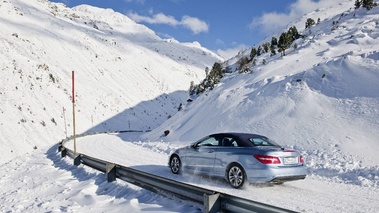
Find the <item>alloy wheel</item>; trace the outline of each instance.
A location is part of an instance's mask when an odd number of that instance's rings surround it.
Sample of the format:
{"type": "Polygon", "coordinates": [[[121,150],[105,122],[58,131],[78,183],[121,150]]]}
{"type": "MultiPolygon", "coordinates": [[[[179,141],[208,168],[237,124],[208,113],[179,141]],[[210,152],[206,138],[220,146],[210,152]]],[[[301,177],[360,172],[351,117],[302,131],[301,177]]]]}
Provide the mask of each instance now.
{"type": "Polygon", "coordinates": [[[243,186],[244,182],[245,176],[244,172],[241,167],[237,165],[232,165],[228,171],[228,181],[230,185],[234,188],[239,188],[243,186]]]}
{"type": "Polygon", "coordinates": [[[178,156],[174,156],[171,158],[170,165],[170,166],[172,173],[177,174],[179,174],[181,165],[180,162],[180,160],[178,156]]]}

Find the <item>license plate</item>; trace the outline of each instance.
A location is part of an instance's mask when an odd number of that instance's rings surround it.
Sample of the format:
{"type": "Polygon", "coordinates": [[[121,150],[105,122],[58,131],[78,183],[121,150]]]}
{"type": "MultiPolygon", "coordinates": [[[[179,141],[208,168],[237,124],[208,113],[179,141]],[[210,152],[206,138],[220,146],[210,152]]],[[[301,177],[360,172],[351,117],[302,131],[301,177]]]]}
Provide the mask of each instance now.
{"type": "Polygon", "coordinates": [[[297,157],[287,157],[285,158],[284,159],[284,164],[297,164],[298,162],[298,161],[297,157]]]}

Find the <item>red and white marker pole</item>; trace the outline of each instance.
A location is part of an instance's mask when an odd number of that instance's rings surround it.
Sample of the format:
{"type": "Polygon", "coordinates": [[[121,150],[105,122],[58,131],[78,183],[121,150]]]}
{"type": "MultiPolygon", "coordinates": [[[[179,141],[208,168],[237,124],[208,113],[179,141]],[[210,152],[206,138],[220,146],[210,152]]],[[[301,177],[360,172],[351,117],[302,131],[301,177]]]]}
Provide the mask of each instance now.
{"type": "Polygon", "coordinates": [[[74,146],[74,160],[76,157],[76,136],[75,115],[75,95],[74,78],[74,71],[72,71],[72,98],[73,114],[73,130],[74,146]]]}

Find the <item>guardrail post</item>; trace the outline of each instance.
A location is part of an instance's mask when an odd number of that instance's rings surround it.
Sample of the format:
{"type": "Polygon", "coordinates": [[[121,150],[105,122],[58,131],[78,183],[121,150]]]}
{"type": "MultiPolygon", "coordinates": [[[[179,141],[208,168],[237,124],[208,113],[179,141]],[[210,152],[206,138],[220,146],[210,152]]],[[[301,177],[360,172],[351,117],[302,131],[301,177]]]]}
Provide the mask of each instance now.
{"type": "Polygon", "coordinates": [[[106,167],[106,172],[107,180],[108,182],[112,182],[116,180],[116,165],[112,163],[110,163],[108,164],[107,162],[106,167]]]}
{"type": "Polygon", "coordinates": [[[81,164],[81,155],[77,155],[74,159],[74,165],[77,166],[81,164]]]}
{"type": "Polygon", "coordinates": [[[62,158],[66,156],[67,155],[67,151],[65,147],[63,146],[64,140],[62,140],[58,145],[58,152],[61,152],[61,156],[62,158]]]}
{"type": "Polygon", "coordinates": [[[63,146],[60,150],[61,152],[61,156],[62,158],[66,156],[67,155],[67,151],[63,146]]]}
{"type": "Polygon", "coordinates": [[[60,152],[61,151],[63,147],[62,143],[61,141],[58,145],[58,152],[60,152]]]}
{"type": "Polygon", "coordinates": [[[207,213],[212,213],[221,212],[221,208],[220,199],[219,201],[220,194],[218,193],[216,194],[209,195],[205,194],[204,195],[204,212],[207,213]]]}

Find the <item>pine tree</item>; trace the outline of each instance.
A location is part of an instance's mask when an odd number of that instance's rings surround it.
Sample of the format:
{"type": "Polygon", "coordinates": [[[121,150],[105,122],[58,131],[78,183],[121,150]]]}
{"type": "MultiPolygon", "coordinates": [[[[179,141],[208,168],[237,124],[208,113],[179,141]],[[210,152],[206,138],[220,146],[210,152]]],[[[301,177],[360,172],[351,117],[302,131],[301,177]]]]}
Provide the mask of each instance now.
{"type": "Polygon", "coordinates": [[[244,69],[249,62],[248,58],[245,56],[244,56],[240,58],[237,62],[239,72],[244,72],[244,69]]]}
{"type": "Polygon", "coordinates": [[[305,27],[306,29],[312,27],[310,26],[315,25],[315,21],[311,18],[308,18],[306,22],[305,27]]]}
{"type": "Polygon", "coordinates": [[[271,42],[271,46],[277,46],[278,45],[278,41],[276,37],[272,37],[271,42]]]}
{"type": "Polygon", "coordinates": [[[266,53],[268,53],[270,49],[270,43],[266,42],[268,43],[265,43],[262,45],[265,52],[266,53]]]}
{"type": "Polygon", "coordinates": [[[216,62],[215,62],[213,66],[211,71],[210,71],[209,75],[206,80],[205,87],[206,88],[208,88],[213,89],[215,84],[218,84],[223,76],[222,67],[220,63],[216,62]]]}
{"type": "Polygon", "coordinates": [[[212,70],[216,75],[219,79],[220,80],[223,76],[222,67],[221,63],[216,62],[216,64],[215,62],[212,68],[212,70]]]}
{"type": "Polygon", "coordinates": [[[191,82],[191,84],[190,89],[193,86],[193,89],[189,91],[192,96],[196,91],[196,93],[197,95],[204,92],[207,88],[213,89],[215,84],[219,83],[221,78],[223,77],[224,71],[223,72],[221,63],[215,62],[213,66],[211,71],[209,73],[209,68],[207,67],[205,68],[207,76],[206,77],[198,86],[194,86],[192,84],[194,82],[191,82]],[[191,93],[192,90],[192,94],[191,93]]]}
{"type": "Polygon", "coordinates": [[[274,46],[272,45],[271,44],[270,49],[271,55],[270,53],[271,56],[276,55],[276,51],[274,46]]]}
{"type": "Polygon", "coordinates": [[[373,1],[375,0],[362,0],[362,6],[368,10],[370,10],[374,7],[377,6],[377,3],[373,1]]]}
{"type": "Polygon", "coordinates": [[[289,48],[292,43],[292,37],[290,33],[284,32],[283,32],[280,37],[278,42],[278,46],[283,57],[284,55],[285,57],[285,50],[289,48]]]}
{"type": "Polygon", "coordinates": [[[287,33],[290,35],[288,36],[292,38],[292,39],[291,43],[292,42],[297,39],[300,38],[300,33],[299,35],[297,28],[295,26],[291,26],[293,27],[290,27],[287,33]]]}
{"type": "Polygon", "coordinates": [[[202,82],[197,88],[196,93],[197,95],[204,92],[205,90],[204,82],[202,82]]]}
{"type": "Polygon", "coordinates": [[[250,60],[253,60],[257,54],[257,49],[256,48],[252,48],[250,54],[250,60]]]}
{"type": "Polygon", "coordinates": [[[262,53],[262,47],[260,46],[258,46],[257,52],[257,56],[260,56],[262,53]]]}

